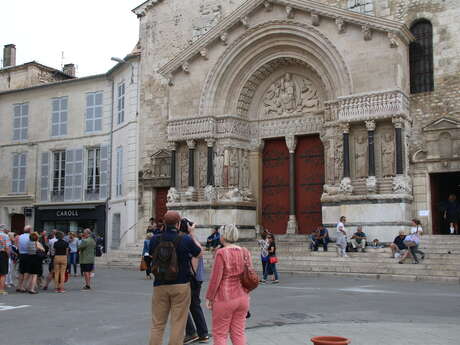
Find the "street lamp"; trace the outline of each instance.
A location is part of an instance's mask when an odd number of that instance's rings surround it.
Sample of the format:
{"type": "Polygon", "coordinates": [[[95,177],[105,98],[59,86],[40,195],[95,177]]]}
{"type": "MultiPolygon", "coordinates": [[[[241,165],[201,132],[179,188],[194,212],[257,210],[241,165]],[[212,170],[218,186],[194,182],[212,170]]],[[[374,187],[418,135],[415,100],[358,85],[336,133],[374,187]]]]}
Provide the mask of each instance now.
{"type": "Polygon", "coordinates": [[[135,83],[134,82],[134,65],[130,62],[120,58],[116,57],[111,57],[111,60],[121,64],[129,64],[131,67],[131,84],[135,83]]]}

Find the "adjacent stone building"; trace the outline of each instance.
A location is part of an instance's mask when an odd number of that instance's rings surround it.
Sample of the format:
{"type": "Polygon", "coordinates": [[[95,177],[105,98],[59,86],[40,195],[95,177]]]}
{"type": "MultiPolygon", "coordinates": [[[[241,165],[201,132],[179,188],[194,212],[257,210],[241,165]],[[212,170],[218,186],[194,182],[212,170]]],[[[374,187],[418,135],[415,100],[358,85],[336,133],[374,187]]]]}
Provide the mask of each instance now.
{"type": "Polygon", "coordinates": [[[178,210],[201,225],[203,237],[212,226],[230,222],[239,225],[246,237],[253,237],[257,226],[261,225],[278,234],[306,234],[322,223],[332,228],[340,215],[346,215],[352,228],[361,223],[370,237],[389,242],[399,230],[407,229],[413,217],[420,218],[428,233],[442,233],[447,229],[441,218],[440,206],[450,192],[460,194],[459,43],[456,38],[460,30],[457,19],[460,9],[456,1],[348,0],[320,1],[298,0],[189,0],[148,0],[134,10],[140,20],[141,67],[140,92],[141,115],[139,131],[141,216],[144,225],[151,215],[162,216],[166,194],[169,208],[178,210]]]}

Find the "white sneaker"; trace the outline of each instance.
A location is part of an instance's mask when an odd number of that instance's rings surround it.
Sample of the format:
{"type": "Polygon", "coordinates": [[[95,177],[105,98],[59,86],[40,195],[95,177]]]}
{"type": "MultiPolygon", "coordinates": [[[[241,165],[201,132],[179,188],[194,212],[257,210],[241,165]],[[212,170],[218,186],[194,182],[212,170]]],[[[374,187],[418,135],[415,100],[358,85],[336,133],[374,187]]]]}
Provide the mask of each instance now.
{"type": "Polygon", "coordinates": [[[343,256],[344,258],[348,258],[350,257],[346,254],[344,254],[343,256]]]}
{"type": "Polygon", "coordinates": [[[395,257],[396,259],[401,257],[401,254],[399,253],[395,253],[394,259],[395,257]]]}

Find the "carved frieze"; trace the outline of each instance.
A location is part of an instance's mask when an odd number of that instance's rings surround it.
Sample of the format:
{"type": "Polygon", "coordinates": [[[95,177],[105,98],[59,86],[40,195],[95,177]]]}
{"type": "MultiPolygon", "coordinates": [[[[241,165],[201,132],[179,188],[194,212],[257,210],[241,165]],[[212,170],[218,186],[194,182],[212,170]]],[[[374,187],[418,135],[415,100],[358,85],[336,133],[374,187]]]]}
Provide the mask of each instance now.
{"type": "Polygon", "coordinates": [[[266,117],[274,117],[300,115],[306,113],[315,111],[319,109],[320,102],[317,89],[309,79],[296,75],[287,72],[283,77],[274,82],[267,90],[263,98],[263,112],[266,117]]]}

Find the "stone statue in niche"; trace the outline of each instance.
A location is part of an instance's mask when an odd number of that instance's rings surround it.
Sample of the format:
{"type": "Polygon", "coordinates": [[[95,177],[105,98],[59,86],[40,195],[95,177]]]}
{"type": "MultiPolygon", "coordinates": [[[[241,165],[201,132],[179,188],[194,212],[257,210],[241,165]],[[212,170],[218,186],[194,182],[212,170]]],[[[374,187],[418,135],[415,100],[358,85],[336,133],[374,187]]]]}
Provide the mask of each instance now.
{"type": "Polygon", "coordinates": [[[356,177],[359,178],[366,177],[367,175],[366,163],[367,161],[367,147],[366,136],[361,134],[359,135],[358,135],[356,139],[355,150],[355,165],[356,177]]]}
{"type": "Polygon", "coordinates": [[[199,186],[203,188],[207,185],[207,147],[202,145],[203,146],[199,146],[198,155],[198,164],[197,166],[199,170],[198,172],[199,180],[199,186]]]}
{"type": "Polygon", "coordinates": [[[240,182],[240,186],[243,190],[249,187],[249,155],[248,151],[244,150],[242,150],[241,155],[241,160],[240,177],[241,175],[240,182]]]}
{"type": "Polygon", "coordinates": [[[384,177],[389,176],[394,176],[395,156],[395,151],[394,138],[392,133],[386,131],[383,135],[381,147],[382,163],[382,174],[384,177]]]}
{"type": "Polygon", "coordinates": [[[336,181],[340,181],[341,179],[343,168],[343,142],[340,140],[336,140],[336,144],[334,147],[334,180],[336,181]]]}
{"type": "Polygon", "coordinates": [[[180,150],[178,157],[179,161],[179,166],[180,172],[179,170],[180,178],[180,184],[182,188],[186,188],[188,185],[188,151],[185,147],[180,150]]]}
{"type": "Polygon", "coordinates": [[[326,183],[329,184],[334,184],[334,167],[335,163],[334,154],[334,148],[333,141],[331,140],[324,140],[323,143],[324,147],[324,151],[326,163],[325,170],[326,176],[326,183]]]}
{"type": "Polygon", "coordinates": [[[239,150],[234,148],[229,150],[229,177],[228,175],[229,181],[228,180],[229,186],[238,186],[239,184],[239,150]]]}
{"type": "Polygon", "coordinates": [[[214,163],[215,167],[214,168],[215,174],[214,179],[215,177],[215,185],[218,186],[223,186],[223,181],[224,161],[224,151],[222,147],[217,146],[215,153],[214,163]]]}
{"type": "Polygon", "coordinates": [[[264,109],[264,114],[267,116],[285,116],[300,115],[306,112],[316,111],[319,107],[319,99],[317,90],[309,79],[296,75],[287,72],[283,77],[274,82],[268,89],[265,94],[263,99],[264,109]]]}

